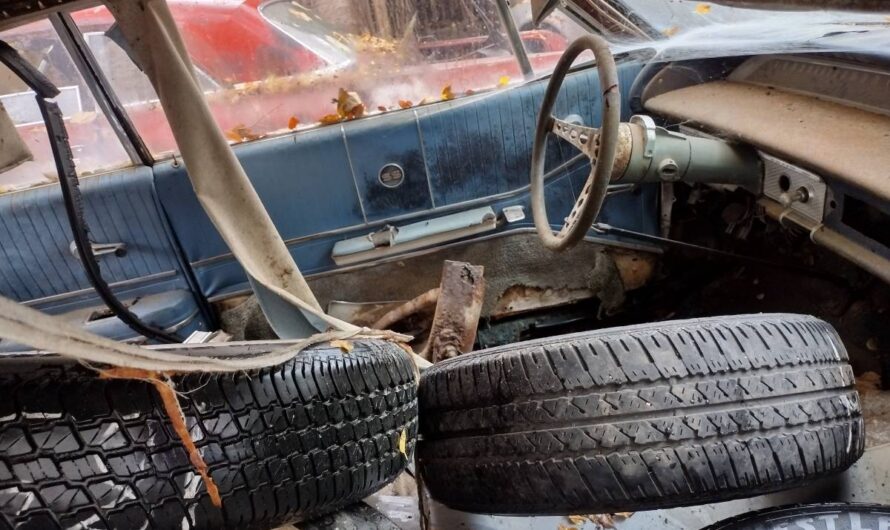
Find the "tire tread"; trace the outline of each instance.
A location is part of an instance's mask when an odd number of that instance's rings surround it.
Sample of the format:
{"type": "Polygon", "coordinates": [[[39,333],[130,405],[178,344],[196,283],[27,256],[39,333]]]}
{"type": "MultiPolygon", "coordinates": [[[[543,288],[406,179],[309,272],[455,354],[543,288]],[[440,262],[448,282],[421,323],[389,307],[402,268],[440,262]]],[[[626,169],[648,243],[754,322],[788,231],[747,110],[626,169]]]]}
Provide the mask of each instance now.
{"type": "Polygon", "coordinates": [[[417,458],[433,497],[457,509],[505,513],[581,513],[636,510],[723,500],[788,488],[846,468],[862,454],[864,439],[860,406],[846,352],[834,329],[822,320],[798,315],[759,315],[659,323],[564,336],[493,349],[439,363],[425,373],[420,386],[422,440],[417,458]],[[484,371],[490,378],[473,377],[484,371]]]}

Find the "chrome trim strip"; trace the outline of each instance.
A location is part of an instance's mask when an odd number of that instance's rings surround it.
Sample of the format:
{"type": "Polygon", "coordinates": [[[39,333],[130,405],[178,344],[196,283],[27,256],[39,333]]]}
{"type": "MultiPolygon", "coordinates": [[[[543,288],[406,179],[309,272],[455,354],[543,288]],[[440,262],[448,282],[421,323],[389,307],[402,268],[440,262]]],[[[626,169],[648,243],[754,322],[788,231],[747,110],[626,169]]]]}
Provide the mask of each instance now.
{"type": "MultiPolygon", "coordinates": [[[[177,276],[178,271],[171,270],[137,278],[129,279],[109,284],[112,289],[129,287],[158,280],[177,276]]],[[[92,287],[78,290],[29,300],[21,302],[26,305],[38,305],[40,304],[54,302],[71,298],[94,292],[94,289],[92,287]]]]}

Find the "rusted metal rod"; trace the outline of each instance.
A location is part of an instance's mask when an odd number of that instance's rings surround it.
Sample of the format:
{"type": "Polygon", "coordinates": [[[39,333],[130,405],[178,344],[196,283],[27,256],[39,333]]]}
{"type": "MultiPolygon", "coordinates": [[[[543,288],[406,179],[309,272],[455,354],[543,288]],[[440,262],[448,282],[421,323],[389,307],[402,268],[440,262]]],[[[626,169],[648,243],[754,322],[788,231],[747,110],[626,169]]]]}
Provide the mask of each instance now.
{"type": "Polygon", "coordinates": [[[454,357],[472,350],[475,341],[485,290],[484,267],[456,261],[444,261],[443,269],[438,300],[428,343],[421,355],[434,362],[454,357]]]}
{"type": "Polygon", "coordinates": [[[375,329],[387,329],[396,323],[423,310],[428,307],[436,304],[439,298],[440,288],[438,287],[429,290],[411,300],[392,309],[379,318],[371,327],[375,329]]]}

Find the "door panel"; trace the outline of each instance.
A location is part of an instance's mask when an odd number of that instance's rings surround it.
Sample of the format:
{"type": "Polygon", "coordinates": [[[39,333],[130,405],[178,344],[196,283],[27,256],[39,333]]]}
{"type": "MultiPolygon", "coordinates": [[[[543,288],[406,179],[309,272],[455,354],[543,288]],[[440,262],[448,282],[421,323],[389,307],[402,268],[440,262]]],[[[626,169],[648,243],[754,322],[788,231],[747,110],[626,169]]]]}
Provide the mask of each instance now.
{"type": "MultiPolygon", "coordinates": [[[[235,148],[236,152],[272,219],[285,239],[296,238],[348,226],[364,224],[364,218],[349,163],[349,158],[340,127],[333,126],[291,136],[285,136],[249,143],[235,148]]],[[[160,199],[185,254],[192,263],[228,255],[229,250],[198,201],[192,188],[185,169],[182,165],[163,162],[155,166],[156,185],[160,199]]]]}
{"type": "MultiPolygon", "coordinates": [[[[196,313],[200,305],[191,290],[184,264],[173,242],[172,233],[158,205],[151,168],[136,167],[118,172],[82,179],[81,186],[91,240],[97,243],[124,243],[127,253],[121,257],[110,254],[99,257],[102,274],[118,296],[125,301],[154,294],[177,292],[177,315],[196,313]]],[[[104,306],[89,283],[79,260],[72,251],[72,237],[59,185],[47,186],[0,195],[0,294],[51,313],[66,313],[80,309],[100,309],[104,306]]],[[[107,330],[115,336],[133,337],[135,333],[118,321],[116,325],[105,321],[98,329],[107,330]]],[[[161,320],[172,312],[154,312],[152,304],[144,304],[145,314],[161,320]]],[[[162,326],[173,324],[157,321],[162,326]]]]}
{"type": "MultiPolygon", "coordinates": [[[[310,275],[335,269],[330,253],[336,241],[366,235],[388,223],[397,226],[490,204],[499,213],[505,206],[524,205],[527,219],[500,227],[496,230],[532,230],[528,189],[531,147],[538,109],[547,81],[539,81],[520,87],[323,128],[235,147],[235,151],[303,272],[310,275]],[[388,163],[399,164],[405,171],[405,182],[397,188],[386,188],[377,179],[381,168],[388,163]]],[[[212,299],[248,289],[246,277],[204,214],[191,188],[184,168],[165,163],[155,167],[158,193],[204,294],[212,299]]],[[[631,229],[654,233],[657,226],[656,188],[646,186],[637,193],[620,194],[609,199],[600,217],[604,222],[631,229]]],[[[600,123],[599,82],[595,70],[586,69],[569,75],[556,108],[559,116],[578,115],[588,124],[600,123]]],[[[545,188],[553,222],[569,211],[589,171],[589,163],[580,160],[553,173],[545,188]]],[[[552,139],[548,149],[548,167],[555,168],[577,154],[569,145],[552,139]]],[[[640,69],[636,64],[619,68],[622,87],[629,88],[640,69]]]]}
{"type": "Polygon", "coordinates": [[[371,222],[429,209],[433,206],[427,179],[426,163],[414,113],[410,111],[376,117],[343,126],[357,188],[367,221],[371,222]],[[389,188],[380,184],[380,171],[386,164],[395,164],[402,168],[405,180],[398,187],[389,188]]]}

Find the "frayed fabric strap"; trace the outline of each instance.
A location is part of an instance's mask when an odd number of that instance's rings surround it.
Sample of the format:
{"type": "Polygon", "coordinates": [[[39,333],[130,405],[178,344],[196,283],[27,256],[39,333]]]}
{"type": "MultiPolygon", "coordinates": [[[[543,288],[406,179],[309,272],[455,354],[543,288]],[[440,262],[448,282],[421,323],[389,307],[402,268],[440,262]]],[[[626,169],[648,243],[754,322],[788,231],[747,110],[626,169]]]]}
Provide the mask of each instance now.
{"type": "Polygon", "coordinates": [[[0,337],[27,345],[35,349],[51,352],[89,364],[98,364],[163,372],[231,372],[260,369],[288,361],[309,346],[333,340],[360,339],[379,339],[403,343],[409,341],[411,337],[390,331],[373,330],[368,328],[320,333],[300,341],[292,342],[271,351],[250,356],[225,358],[208,356],[190,355],[118,342],[87,332],[76,326],[0,296],[0,337]]]}

